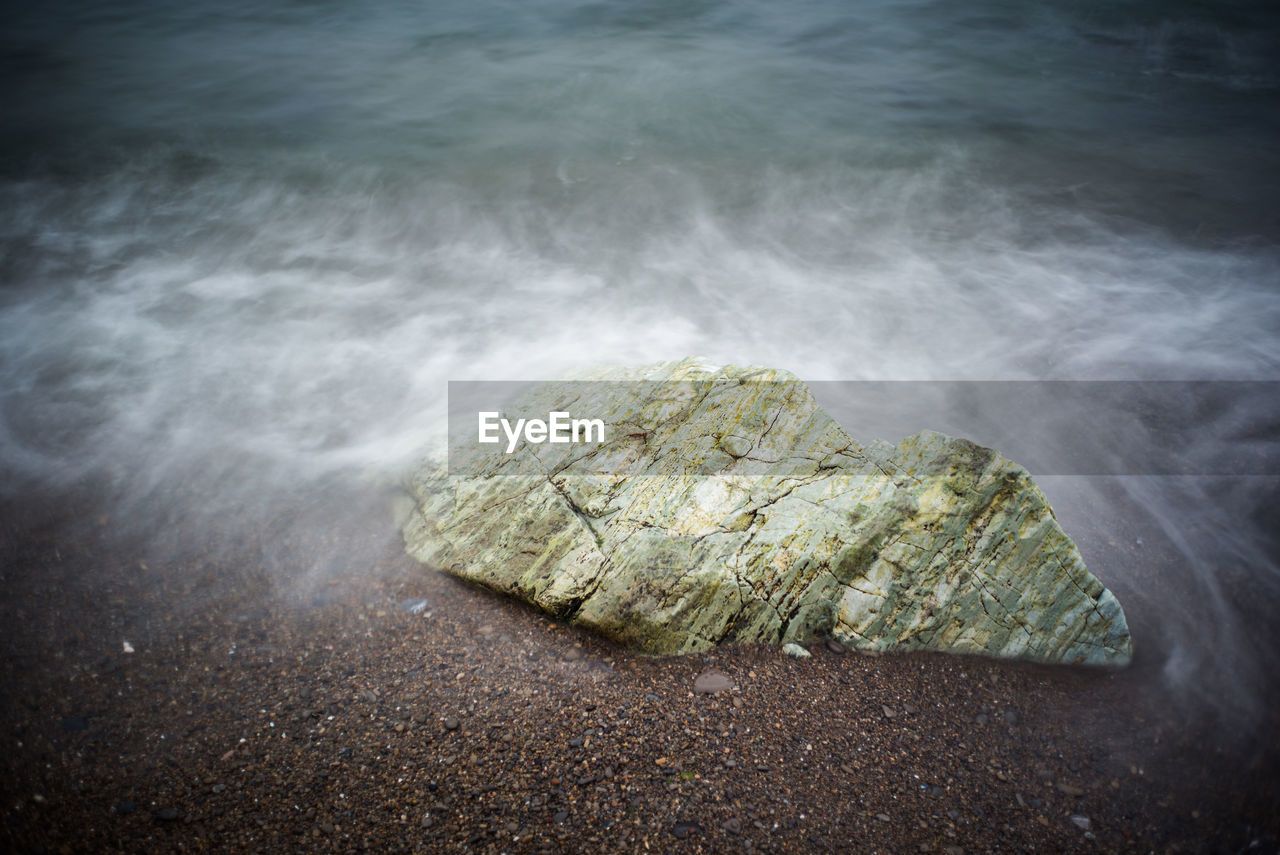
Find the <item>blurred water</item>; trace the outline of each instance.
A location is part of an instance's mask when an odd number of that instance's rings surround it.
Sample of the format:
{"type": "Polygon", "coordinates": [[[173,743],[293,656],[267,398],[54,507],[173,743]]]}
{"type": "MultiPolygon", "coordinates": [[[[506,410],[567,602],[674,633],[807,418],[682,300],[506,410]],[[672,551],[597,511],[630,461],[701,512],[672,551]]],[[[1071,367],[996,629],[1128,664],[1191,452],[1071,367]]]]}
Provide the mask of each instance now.
{"type": "MultiPolygon", "coordinates": [[[[401,468],[442,423],[446,380],[544,378],[596,362],[644,362],[690,355],[787,367],[808,380],[993,379],[1280,380],[1280,126],[1280,18],[1267,3],[735,2],[317,3],[53,3],[8,11],[0,64],[8,95],[0,124],[0,459],[12,485],[105,471],[143,493],[193,469],[222,492],[324,474],[401,468]]],[[[1243,568],[1263,601],[1280,602],[1270,516],[1276,480],[1135,479],[1126,486],[1169,532],[1187,531],[1190,513],[1208,525],[1177,539],[1204,608],[1148,607],[1174,622],[1158,645],[1181,679],[1266,672],[1275,650],[1232,640],[1238,617],[1221,588],[1243,568]],[[1207,611],[1215,650],[1189,639],[1207,611]],[[1209,666],[1228,645],[1233,667],[1209,666]]],[[[1275,400],[1235,402],[1263,423],[1275,422],[1275,400]]]]}

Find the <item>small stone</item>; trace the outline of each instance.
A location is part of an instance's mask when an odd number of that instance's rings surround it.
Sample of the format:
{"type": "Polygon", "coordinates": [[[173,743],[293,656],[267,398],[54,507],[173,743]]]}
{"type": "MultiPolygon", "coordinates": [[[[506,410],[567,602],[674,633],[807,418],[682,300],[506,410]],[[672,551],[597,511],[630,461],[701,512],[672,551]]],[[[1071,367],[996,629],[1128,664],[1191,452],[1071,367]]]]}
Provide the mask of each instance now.
{"type": "Polygon", "coordinates": [[[809,658],[812,654],[803,646],[793,642],[789,642],[783,646],[783,651],[788,655],[797,658],[809,658]]]}
{"type": "Polygon", "coordinates": [[[882,822],[891,822],[891,818],[888,814],[882,813],[876,813],[876,819],[882,822]]]}
{"type": "Polygon", "coordinates": [[[825,645],[829,651],[835,654],[842,654],[846,652],[846,649],[844,645],[834,639],[826,639],[825,645]]]}
{"type": "Polygon", "coordinates": [[[672,829],[673,835],[678,839],[686,839],[694,834],[700,833],[702,829],[696,822],[680,821],[675,823],[672,829]]]}
{"type": "Polygon", "coordinates": [[[163,822],[170,822],[178,820],[179,815],[177,810],[171,807],[166,807],[158,810],[155,815],[156,819],[163,822]]]}
{"type": "Polygon", "coordinates": [[[950,844],[943,848],[943,852],[947,855],[964,855],[965,850],[960,845],[950,844]]]}
{"type": "Polygon", "coordinates": [[[1004,713],[1005,724],[1011,727],[1017,725],[1018,721],[1017,713],[1013,710],[1006,710],[1004,713]]]}
{"type": "Polygon", "coordinates": [[[891,707],[884,705],[882,708],[883,713],[886,718],[892,719],[897,716],[897,712],[891,707]]]}
{"type": "Polygon", "coordinates": [[[1070,815],[1070,822],[1078,828],[1084,831],[1088,831],[1091,830],[1091,820],[1083,815],[1070,815]]]}
{"type": "Polygon", "coordinates": [[[566,652],[563,657],[564,661],[569,662],[574,662],[583,659],[583,651],[581,647],[575,645],[566,652]]]}
{"type": "Polygon", "coordinates": [[[742,832],[742,824],[740,820],[735,817],[725,820],[722,824],[723,830],[730,834],[736,835],[742,832]]]}
{"type": "Polygon", "coordinates": [[[694,692],[701,694],[711,694],[732,689],[733,681],[726,675],[718,671],[712,670],[698,675],[694,682],[694,692]]]}
{"type": "Polygon", "coordinates": [[[742,709],[744,705],[744,701],[739,697],[734,697],[732,700],[732,705],[737,709],[742,709]]]}
{"type": "Polygon", "coordinates": [[[1077,797],[1084,794],[1084,790],[1078,787],[1061,782],[1057,782],[1056,786],[1059,791],[1067,795],[1077,797]]]}
{"type": "Polygon", "coordinates": [[[735,768],[737,765],[737,761],[731,758],[724,760],[724,765],[728,768],[735,768]]]}
{"type": "Polygon", "coordinates": [[[136,804],[132,801],[122,801],[113,807],[114,812],[120,815],[126,815],[132,813],[136,808],[136,804]]]}
{"type": "Polygon", "coordinates": [[[985,725],[988,723],[989,719],[988,715],[984,713],[978,713],[974,718],[975,723],[979,725],[985,725]]]}
{"type": "Polygon", "coordinates": [[[416,615],[420,614],[428,608],[430,602],[425,598],[412,598],[401,601],[400,606],[401,609],[411,614],[416,615]]]}
{"type": "Polygon", "coordinates": [[[445,729],[449,731],[453,731],[459,729],[460,723],[458,719],[454,717],[446,717],[443,722],[445,729]]]}
{"type": "Polygon", "coordinates": [[[553,817],[554,822],[558,823],[562,823],[567,820],[568,816],[568,812],[564,810],[560,810],[555,813],[553,817]]]}
{"type": "Polygon", "coordinates": [[[577,783],[580,786],[586,786],[593,783],[597,780],[596,776],[592,775],[589,775],[578,778],[577,783]]]}
{"type": "Polygon", "coordinates": [[[582,748],[584,745],[584,737],[576,737],[568,741],[568,745],[572,748],[582,748]]]}
{"type": "Polygon", "coordinates": [[[215,794],[220,794],[226,790],[226,785],[222,783],[216,783],[211,788],[211,792],[215,794]]]}

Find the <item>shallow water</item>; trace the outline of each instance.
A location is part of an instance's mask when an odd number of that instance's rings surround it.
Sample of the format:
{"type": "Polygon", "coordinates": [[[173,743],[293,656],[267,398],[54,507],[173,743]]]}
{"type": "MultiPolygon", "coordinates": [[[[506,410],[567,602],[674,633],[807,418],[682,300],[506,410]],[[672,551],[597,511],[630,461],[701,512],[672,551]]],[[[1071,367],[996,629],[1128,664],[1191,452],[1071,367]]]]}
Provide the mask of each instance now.
{"type": "MultiPolygon", "coordinates": [[[[12,12],[0,45],[8,102],[0,125],[0,453],[12,485],[106,471],[130,495],[149,494],[180,475],[204,479],[221,498],[260,492],[283,479],[402,468],[442,422],[447,379],[545,378],[595,362],[644,362],[690,355],[787,367],[806,380],[1280,380],[1280,192],[1280,18],[1264,3],[824,3],[721,2],[432,4],[58,3],[12,12]]],[[[1180,585],[1142,587],[1133,606],[1164,621],[1155,646],[1181,684],[1258,680],[1275,661],[1274,647],[1247,641],[1229,586],[1278,603],[1273,477],[1131,478],[1120,488],[1147,509],[1184,561],[1180,585]]],[[[1265,395],[1235,399],[1198,434],[1210,452],[1259,439],[1238,429],[1253,423],[1274,443],[1278,401],[1265,395]]],[[[1087,482],[1049,497],[1083,519],[1098,498],[1087,482]]],[[[1142,456],[1144,437],[1117,435],[1114,444],[1142,456]]],[[[1098,570],[1107,583],[1125,587],[1125,566],[1098,570]]]]}

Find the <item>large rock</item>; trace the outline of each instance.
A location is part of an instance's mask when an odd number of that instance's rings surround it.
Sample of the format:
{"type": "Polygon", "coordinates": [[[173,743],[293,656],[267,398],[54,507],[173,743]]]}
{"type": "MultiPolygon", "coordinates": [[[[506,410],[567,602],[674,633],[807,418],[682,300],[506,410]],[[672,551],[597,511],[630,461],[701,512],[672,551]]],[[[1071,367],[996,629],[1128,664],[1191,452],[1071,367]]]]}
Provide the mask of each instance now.
{"type": "Polygon", "coordinates": [[[647,653],[672,654],[704,650],[724,640],[781,644],[831,637],[851,647],[877,651],[927,649],[1056,662],[1123,665],[1131,658],[1131,639],[1117,599],[1088,570],[1028,472],[990,449],[932,432],[919,433],[894,446],[879,441],[860,446],[818,406],[807,387],[785,372],[686,361],[599,374],[595,382],[545,383],[522,402],[521,413],[561,410],[607,422],[606,442],[589,445],[522,445],[513,453],[478,453],[425,464],[409,482],[414,505],[403,527],[408,552],[426,564],[513,597],[647,653]]]}

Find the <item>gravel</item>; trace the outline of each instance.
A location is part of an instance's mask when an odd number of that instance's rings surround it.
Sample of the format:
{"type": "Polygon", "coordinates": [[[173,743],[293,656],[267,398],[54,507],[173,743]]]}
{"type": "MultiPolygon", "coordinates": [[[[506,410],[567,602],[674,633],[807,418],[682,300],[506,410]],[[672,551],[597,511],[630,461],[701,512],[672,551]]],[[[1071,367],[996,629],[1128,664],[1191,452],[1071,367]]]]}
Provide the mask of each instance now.
{"type": "Polygon", "coordinates": [[[379,502],[343,496],[315,503],[341,510],[343,522],[299,530],[229,508],[218,525],[236,527],[237,537],[212,540],[208,523],[170,532],[178,553],[117,531],[113,509],[85,494],[9,503],[0,553],[7,588],[0,604],[4,649],[0,720],[8,740],[0,761],[0,850],[20,852],[236,851],[241,852],[789,852],[860,851],[1067,852],[1232,851],[1275,852],[1280,760],[1262,734],[1280,732],[1274,697],[1252,730],[1189,714],[1165,694],[1157,660],[1115,674],[938,655],[820,655],[801,661],[770,647],[727,646],[692,657],[653,658],[634,655],[515,603],[425,570],[406,558],[379,502]],[[704,694],[691,676],[721,674],[729,687],[704,694]],[[120,638],[130,637],[137,652],[123,655],[120,638]],[[415,613],[403,604],[421,600],[432,608],[415,613]]]}

